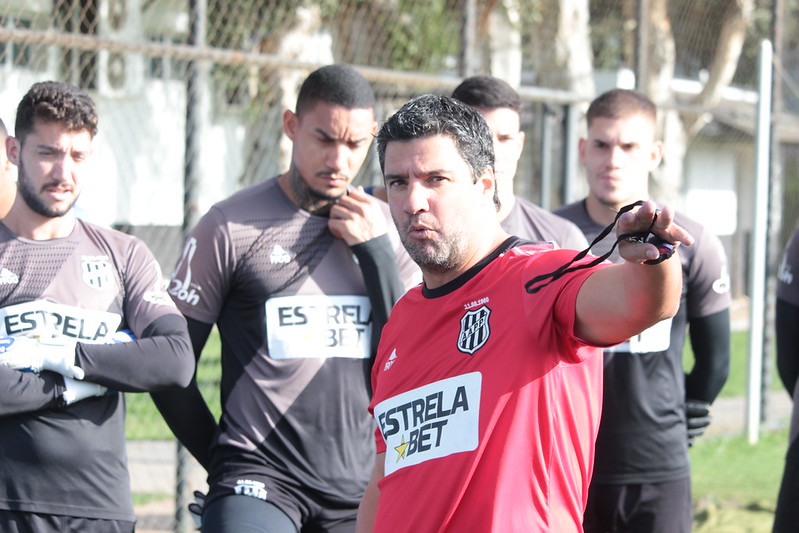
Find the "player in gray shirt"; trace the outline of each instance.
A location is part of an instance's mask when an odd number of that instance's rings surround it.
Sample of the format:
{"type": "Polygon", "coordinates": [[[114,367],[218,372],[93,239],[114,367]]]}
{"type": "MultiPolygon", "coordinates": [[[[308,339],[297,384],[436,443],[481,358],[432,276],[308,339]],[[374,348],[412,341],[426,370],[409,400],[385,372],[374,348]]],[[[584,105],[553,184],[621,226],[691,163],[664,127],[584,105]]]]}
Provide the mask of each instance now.
{"type": "Polygon", "coordinates": [[[392,306],[417,271],[389,222],[387,205],[350,185],[369,150],[376,127],[373,111],[374,95],[367,81],[351,66],[334,65],[315,70],[301,86],[295,110],[284,113],[284,131],[293,142],[292,161],[287,173],[248,188],[213,206],[193,229],[173,275],[170,293],[188,321],[197,358],[213,325],[217,324],[222,346],[221,420],[214,421],[194,384],[178,393],[155,396],[158,404],[176,435],[209,471],[209,490],[202,515],[203,531],[247,531],[269,523],[270,531],[352,531],[374,451],[373,423],[367,410],[370,397],[369,374],[380,331],[392,306]]]}
{"type": "Polygon", "coordinates": [[[143,243],[136,238],[77,219],[72,209],[86,181],[98,121],[94,103],[84,91],[65,83],[45,82],[34,84],[18,105],[14,136],[7,139],[8,158],[18,167],[18,193],[12,207],[0,225],[0,374],[0,532],[13,533],[20,531],[53,532],[73,531],[102,533],[133,532],[135,523],[125,449],[125,402],[121,392],[155,391],[188,385],[194,366],[186,322],[167,294],[158,263],[143,243]]]}
{"type": "MultiPolygon", "coordinates": [[[[596,456],[584,524],[586,533],[613,531],[657,533],[689,532],[692,518],[688,445],[703,432],[710,421],[709,408],[728,376],[730,336],[729,308],[731,304],[726,256],[718,238],[694,221],[677,212],[674,220],[695,238],[694,245],[678,249],[684,278],[679,310],[674,318],[661,322],[624,343],[605,350],[605,366],[603,411],[596,446],[596,456]],[[688,324],[695,361],[689,373],[683,370],[682,355],[688,324]]],[[[655,105],[638,92],[617,89],[603,94],[592,102],[587,113],[588,133],[579,146],[580,161],[585,168],[589,186],[588,197],[555,211],[577,224],[592,242],[624,206],[639,200],[648,200],[648,174],[661,162],[662,144],[655,137],[655,105]]],[[[598,257],[610,251],[614,236],[592,244],[591,252],[598,257]]],[[[621,261],[616,253],[609,260],[621,261]]]]}

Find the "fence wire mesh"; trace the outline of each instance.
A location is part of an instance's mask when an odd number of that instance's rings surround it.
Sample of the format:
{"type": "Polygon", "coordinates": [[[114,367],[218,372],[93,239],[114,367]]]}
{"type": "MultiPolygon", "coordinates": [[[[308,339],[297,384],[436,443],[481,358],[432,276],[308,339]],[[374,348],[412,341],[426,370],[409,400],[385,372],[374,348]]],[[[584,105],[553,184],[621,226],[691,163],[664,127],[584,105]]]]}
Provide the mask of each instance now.
{"type": "MultiPolygon", "coordinates": [[[[372,83],[378,95],[377,119],[383,119],[410,97],[426,92],[449,93],[465,74],[492,72],[517,86],[524,102],[522,121],[527,141],[515,185],[517,193],[550,208],[579,197],[585,188],[577,170],[575,144],[586,104],[594,94],[617,84],[630,85],[631,74],[654,81],[653,98],[682,124],[677,137],[668,137],[666,162],[677,166],[676,179],[655,176],[654,188],[721,236],[728,249],[734,296],[744,299],[748,291],[748,251],[752,238],[766,238],[751,233],[758,42],[777,34],[775,71],[777,75],[773,194],[778,213],[771,250],[781,250],[799,220],[799,133],[793,113],[799,111],[799,32],[796,0],[785,1],[780,13],[766,0],[649,0],[316,0],[26,0],[0,0],[0,116],[12,132],[16,103],[33,82],[49,79],[69,81],[88,90],[99,104],[100,131],[96,141],[96,175],[77,205],[83,217],[141,236],[151,247],[168,274],[176,261],[184,231],[213,204],[242,187],[276,175],[287,168],[290,146],[282,134],[282,110],[292,108],[299,82],[322,63],[342,62],[355,64],[372,83]],[[707,99],[701,91],[721,73],[728,78],[718,93],[707,99]],[[741,54],[721,61],[739,45],[741,54]]],[[[169,459],[148,470],[134,470],[134,486],[140,500],[159,499],[174,488],[174,453],[171,435],[146,396],[130,394],[128,428],[132,462],[146,462],[148,442],[161,451],[166,441],[169,459]]],[[[198,373],[204,390],[218,413],[218,346],[209,345],[198,373]]],[[[370,156],[358,180],[365,184],[382,180],[374,156],[370,156]]],[[[178,528],[170,514],[163,529],[178,528]]],[[[181,479],[184,485],[202,476],[181,479]]]]}

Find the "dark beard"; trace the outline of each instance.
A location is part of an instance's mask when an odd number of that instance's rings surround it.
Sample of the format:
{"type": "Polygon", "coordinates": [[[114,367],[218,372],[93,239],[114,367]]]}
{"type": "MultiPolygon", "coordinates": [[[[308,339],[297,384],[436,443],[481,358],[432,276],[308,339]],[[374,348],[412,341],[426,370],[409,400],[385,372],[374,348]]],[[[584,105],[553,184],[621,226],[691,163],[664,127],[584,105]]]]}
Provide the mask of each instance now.
{"type": "Polygon", "coordinates": [[[310,188],[301,175],[297,172],[296,168],[292,167],[288,174],[289,183],[293,194],[300,208],[314,215],[328,217],[331,207],[335,204],[340,196],[332,196],[323,194],[310,188]]]}
{"type": "Polygon", "coordinates": [[[49,218],[58,218],[67,214],[71,209],[78,197],[65,209],[59,210],[47,205],[38,197],[29,180],[22,161],[20,157],[18,168],[18,173],[17,184],[20,195],[30,209],[39,215],[49,218]]]}

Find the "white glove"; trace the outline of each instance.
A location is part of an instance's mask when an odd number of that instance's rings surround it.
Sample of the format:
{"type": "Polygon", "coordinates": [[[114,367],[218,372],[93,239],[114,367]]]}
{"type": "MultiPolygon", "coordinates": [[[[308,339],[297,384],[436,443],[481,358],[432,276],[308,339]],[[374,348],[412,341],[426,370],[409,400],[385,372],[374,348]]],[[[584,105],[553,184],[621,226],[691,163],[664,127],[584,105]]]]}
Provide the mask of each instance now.
{"type": "Polygon", "coordinates": [[[40,372],[46,370],[56,372],[65,377],[81,380],[85,376],[84,371],[75,365],[75,343],[59,344],[54,340],[42,341],[27,337],[0,337],[0,365],[10,368],[25,371],[40,372]]]}
{"type": "Polygon", "coordinates": [[[61,395],[67,406],[71,404],[90,397],[101,396],[107,393],[108,389],[101,385],[86,381],[79,381],[64,376],[65,391],[61,395]]]}

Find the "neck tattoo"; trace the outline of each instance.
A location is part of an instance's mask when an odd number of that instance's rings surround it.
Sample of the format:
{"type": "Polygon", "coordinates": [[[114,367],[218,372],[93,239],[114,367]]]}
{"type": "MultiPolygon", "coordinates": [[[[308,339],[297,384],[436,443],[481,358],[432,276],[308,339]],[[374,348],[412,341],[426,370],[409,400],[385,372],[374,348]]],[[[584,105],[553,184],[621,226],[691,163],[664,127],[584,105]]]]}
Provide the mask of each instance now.
{"type": "Polygon", "coordinates": [[[314,215],[323,216],[329,216],[330,209],[335,201],[325,198],[321,198],[314,194],[305,182],[305,181],[295,168],[291,168],[288,174],[288,179],[292,194],[297,204],[301,209],[305,210],[314,215]]]}

